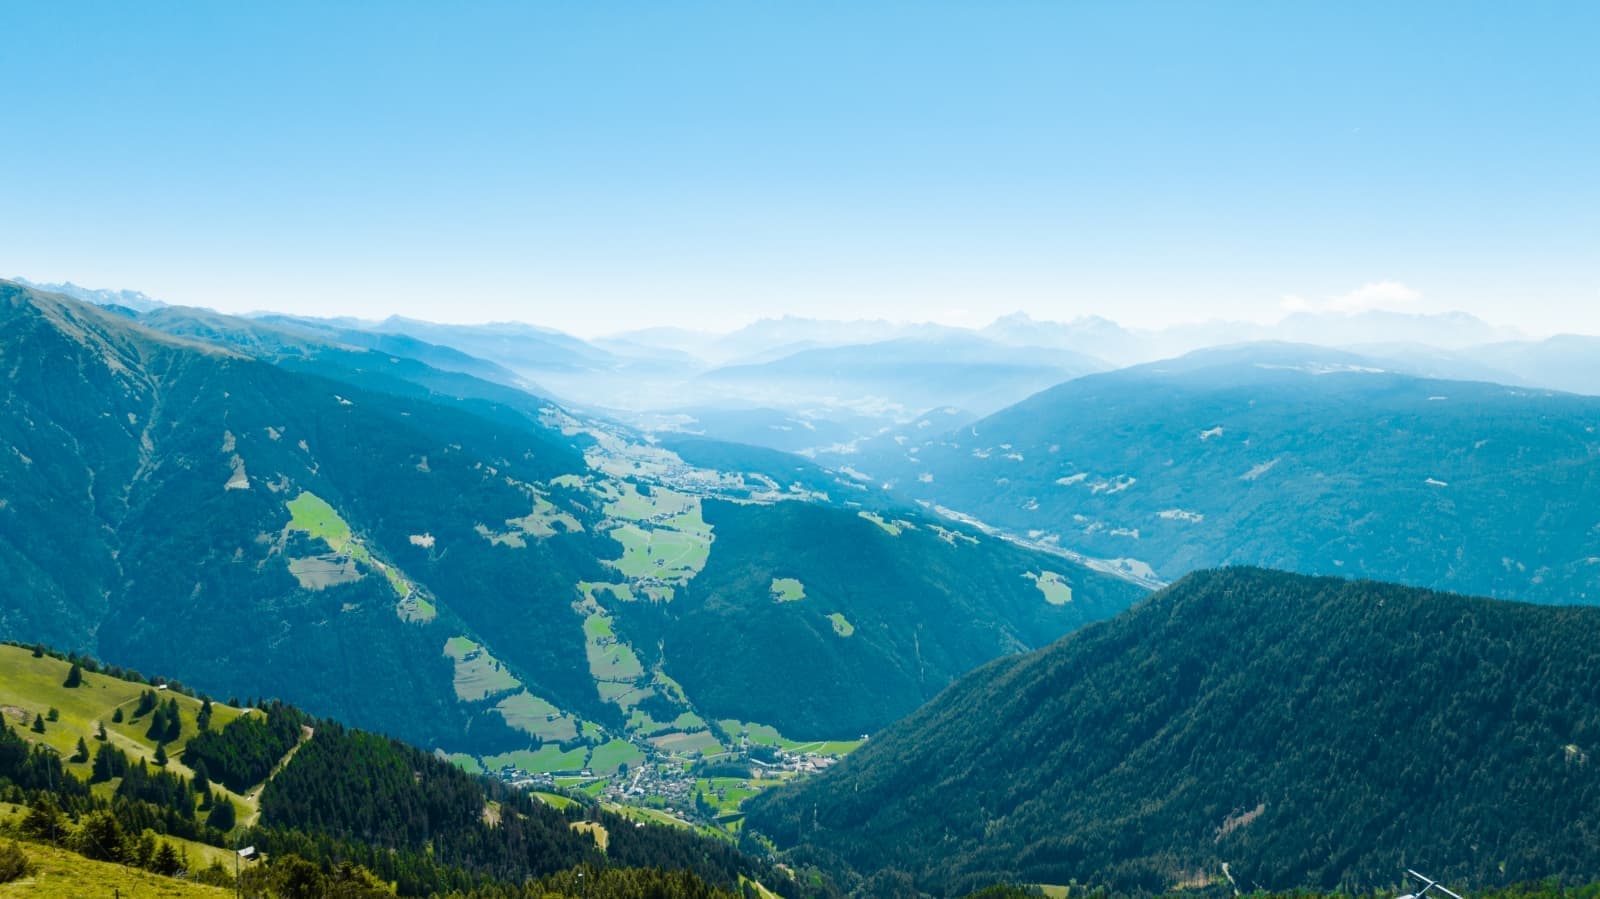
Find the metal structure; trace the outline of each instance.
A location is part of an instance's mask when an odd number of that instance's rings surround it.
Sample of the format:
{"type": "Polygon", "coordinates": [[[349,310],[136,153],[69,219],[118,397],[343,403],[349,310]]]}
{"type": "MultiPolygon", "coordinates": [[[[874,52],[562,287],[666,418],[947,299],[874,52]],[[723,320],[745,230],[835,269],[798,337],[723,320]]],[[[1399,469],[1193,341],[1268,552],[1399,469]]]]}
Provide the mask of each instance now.
{"type": "Polygon", "coordinates": [[[1407,894],[1397,897],[1397,899],[1421,899],[1431,890],[1436,889],[1453,899],[1463,899],[1465,898],[1447,888],[1440,883],[1412,869],[1407,869],[1407,873],[1425,884],[1422,890],[1415,893],[1407,894]]]}

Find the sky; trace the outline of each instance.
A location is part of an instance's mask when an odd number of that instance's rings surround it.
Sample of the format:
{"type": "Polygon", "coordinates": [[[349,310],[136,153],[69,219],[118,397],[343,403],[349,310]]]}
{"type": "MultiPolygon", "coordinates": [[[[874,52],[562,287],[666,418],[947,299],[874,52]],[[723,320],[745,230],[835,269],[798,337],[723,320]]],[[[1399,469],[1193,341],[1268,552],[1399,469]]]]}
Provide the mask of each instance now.
{"type": "Polygon", "coordinates": [[[1057,321],[1096,313],[1136,327],[1215,319],[1272,321],[1291,311],[1462,310],[1533,333],[1600,331],[1600,5],[1592,2],[1217,3],[1065,2],[244,3],[1,3],[0,276],[140,290],[170,302],[216,308],[463,322],[521,319],[587,336],[656,324],[721,329],[780,314],[980,324],[1014,310],[1057,321]]]}

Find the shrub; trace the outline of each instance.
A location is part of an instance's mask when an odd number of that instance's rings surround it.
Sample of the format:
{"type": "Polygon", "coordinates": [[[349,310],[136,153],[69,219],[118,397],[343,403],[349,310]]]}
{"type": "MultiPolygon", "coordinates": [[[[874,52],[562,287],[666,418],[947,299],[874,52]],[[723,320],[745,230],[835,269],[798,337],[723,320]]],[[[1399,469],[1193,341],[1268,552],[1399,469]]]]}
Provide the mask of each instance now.
{"type": "Polygon", "coordinates": [[[4,844],[0,844],[0,884],[12,882],[30,876],[35,873],[36,867],[15,841],[10,841],[4,844]]]}

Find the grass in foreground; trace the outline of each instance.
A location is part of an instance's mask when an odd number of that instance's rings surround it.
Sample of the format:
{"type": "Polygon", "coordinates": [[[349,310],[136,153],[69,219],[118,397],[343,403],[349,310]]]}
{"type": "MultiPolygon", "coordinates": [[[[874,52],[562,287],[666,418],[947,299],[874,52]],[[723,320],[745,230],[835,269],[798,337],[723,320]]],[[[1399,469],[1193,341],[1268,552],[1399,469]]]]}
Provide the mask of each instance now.
{"type": "Polygon", "coordinates": [[[41,899],[82,899],[86,896],[163,897],[196,897],[200,899],[222,899],[233,894],[231,890],[195,884],[116,864],[91,860],[72,852],[43,844],[20,842],[21,849],[38,868],[34,875],[0,886],[0,897],[25,896],[41,899]]]}

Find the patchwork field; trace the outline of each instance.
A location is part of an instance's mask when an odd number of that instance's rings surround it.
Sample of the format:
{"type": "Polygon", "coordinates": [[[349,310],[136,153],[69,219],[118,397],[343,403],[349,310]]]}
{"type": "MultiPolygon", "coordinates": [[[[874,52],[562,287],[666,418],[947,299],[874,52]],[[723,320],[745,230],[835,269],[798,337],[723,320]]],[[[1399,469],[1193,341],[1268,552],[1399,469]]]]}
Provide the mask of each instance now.
{"type": "MultiPolygon", "coordinates": [[[[360,566],[370,568],[382,574],[401,601],[409,600],[413,593],[412,585],[399,570],[376,559],[362,542],[355,538],[349,525],[328,502],[308,491],[302,491],[296,498],[285,503],[292,517],[286,529],[305,533],[314,540],[322,540],[332,553],[288,560],[290,570],[306,589],[317,589],[361,578],[360,566]]],[[[432,605],[424,607],[415,605],[398,611],[403,619],[408,615],[431,617],[432,605]]]]}
{"type": "Polygon", "coordinates": [[[1046,601],[1054,605],[1063,605],[1072,601],[1073,595],[1072,588],[1065,582],[1060,574],[1052,571],[1044,571],[1040,573],[1027,572],[1023,576],[1033,581],[1043,595],[1046,601]]]}
{"type": "Polygon", "coordinates": [[[778,602],[790,602],[803,600],[805,596],[804,586],[801,581],[795,578],[773,578],[769,589],[773,599],[778,602]]]}
{"type": "Polygon", "coordinates": [[[496,706],[507,724],[545,741],[561,742],[575,737],[577,732],[577,721],[547,701],[525,690],[502,699],[496,706]]]}
{"type": "Polygon", "coordinates": [[[520,687],[520,682],[503,668],[501,663],[480,646],[464,636],[449,638],[444,647],[444,654],[455,662],[454,687],[457,697],[464,701],[477,701],[494,694],[520,687]]]}

